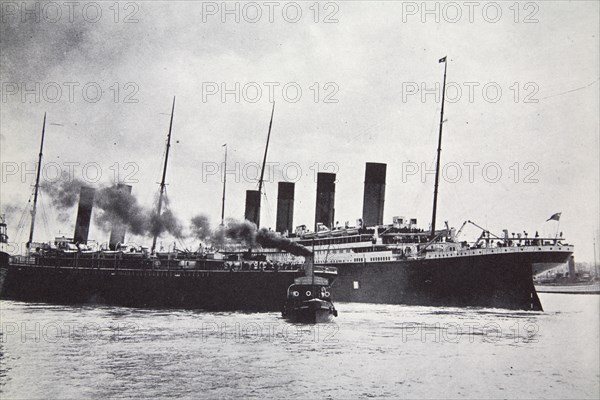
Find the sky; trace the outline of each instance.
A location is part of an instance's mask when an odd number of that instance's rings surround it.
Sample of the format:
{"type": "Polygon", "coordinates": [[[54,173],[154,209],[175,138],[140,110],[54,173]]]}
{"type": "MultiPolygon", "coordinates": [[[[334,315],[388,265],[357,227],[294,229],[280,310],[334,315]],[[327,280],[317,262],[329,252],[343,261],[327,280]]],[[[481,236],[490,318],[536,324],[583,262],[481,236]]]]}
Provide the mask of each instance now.
{"type": "MultiPolygon", "coordinates": [[[[5,213],[12,240],[26,240],[27,228],[18,225],[31,194],[44,113],[48,114],[41,179],[52,183],[60,170],[92,184],[130,183],[141,204],[151,208],[157,197],[173,96],[176,100],[167,178],[169,207],[187,226],[194,215],[205,214],[218,225],[221,213],[223,144],[228,143],[226,217],[243,218],[245,190],[257,189],[258,166],[262,160],[273,99],[275,106],[261,221],[262,226],[275,227],[277,181],[296,181],[294,225],[314,226],[316,171],[337,173],[335,220],[352,224],[361,216],[365,162],[382,162],[388,165],[384,222],[391,222],[393,216],[415,217],[424,229],[430,224],[444,64],[437,61],[447,55],[447,83],[437,224],[459,228],[467,218],[494,232],[530,232],[553,237],[560,232],[575,246],[577,261],[594,261],[593,241],[599,225],[599,3],[594,1],[494,2],[403,2],[399,1],[279,2],[203,2],[197,1],[79,2],[71,7],[61,2],[2,2],[0,19],[0,137],[2,172],[0,212],[5,213]],[[561,211],[560,223],[545,220],[561,211]]],[[[35,240],[48,240],[57,235],[72,235],[76,209],[65,220],[43,193],[35,240]]],[[[89,236],[105,243],[109,234],[94,225],[89,236]]],[[[464,239],[475,239],[480,232],[472,226],[464,228],[464,239]]],[[[150,244],[148,238],[130,238],[137,243],[150,244]]],[[[174,240],[165,235],[160,241],[169,244],[174,240]]],[[[193,247],[193,239],[185,239],[183,245],[193,247]]]]}

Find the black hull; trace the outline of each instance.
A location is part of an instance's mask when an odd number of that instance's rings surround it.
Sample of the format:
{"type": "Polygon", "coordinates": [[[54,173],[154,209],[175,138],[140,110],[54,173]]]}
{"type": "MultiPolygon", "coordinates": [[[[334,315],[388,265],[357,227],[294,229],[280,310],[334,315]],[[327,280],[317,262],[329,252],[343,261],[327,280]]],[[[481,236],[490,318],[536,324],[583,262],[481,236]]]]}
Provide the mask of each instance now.
{"type": "Polygon", "coordinates": [[[293,323],[304,323],[309,324],[322,323],[326,323],[331,321],[333,316],[328,310],[297,310],[291,312],[286,316],[286,320],[293,323]]]}
{"type": "Polygon", "coordinates": [[[0,299],[3,292],[3,289],[6,276],[8,272],[8,268],[9,262],[10,257],[8,253],[1,251],[0,252],[0,299]]]}
{"type": "MultiPolygon", "coordinates": [[[[10,264],[0,268],[0,277],[3,281],[0,298],[26,301],[77,304],[94,303],[138,307],[160,307],[220,310],[278,311],[286,298],[287,289],[304,271],[234,271],[112,269],[56,267],[10,264]]],[[[335,263],[329,265],[338,269],[337,277],[331,286],[335,301],[453,307],[478,307],[529,310],[543,310],[532,280],[532,266],[536,263],[565,263],[573,252],[565,251],[527,251],[425,259],[367,263],[335,263]]]]}
{"type": "Polygon", "coordinates": [[[333,312],[330,308],[326,308],[315,306],[308,305],[304,307],[290,308],[286,309],[284,313],[284,317],[289,321],[295,323],[309,323],[309,324],[330,322],[334,316],[333,312]]]}
{"type": "Polygon", "coordinates": [[[293,283],[295,278],[303,275],[304,271],[280,271],[276,272],[252,271],[161,271],[82,269],[11,265],[3,269],[6,273],[0,298],[31,302],[43,302],[65,304],[103,304],[133,307],[162,308],[182,308],[212,310],[279,311],[286,296],[287,288],[293,283]]]}
{"type": "Polygon", "coordinates": [[[498,308],[541,311],[542,307],[534,286],[532,276],[532,264],[541,262],[554,263],[564,263],[573,252],[567,251],[534,251],[488,254],[468,256],[370,263],[332,263],[338,270],[338,276],[331,287],[336,301],[351,302],[397,304],[432,306],[498,308]]]}

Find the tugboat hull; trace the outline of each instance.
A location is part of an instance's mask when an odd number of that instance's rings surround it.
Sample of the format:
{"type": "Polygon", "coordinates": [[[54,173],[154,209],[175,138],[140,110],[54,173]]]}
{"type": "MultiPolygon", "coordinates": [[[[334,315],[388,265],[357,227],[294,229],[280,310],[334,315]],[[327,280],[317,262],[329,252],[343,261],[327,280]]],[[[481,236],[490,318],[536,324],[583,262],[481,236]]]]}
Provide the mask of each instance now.
{"type": "Polygon", "coordinates": [[[297,307],[292,307],[284,311],[284,315],[290,322],[299,323],[323,323],[330,322],[334,316],[337,316],[337,313],[330,302],[312,301],[308,301],[297,307]]]}

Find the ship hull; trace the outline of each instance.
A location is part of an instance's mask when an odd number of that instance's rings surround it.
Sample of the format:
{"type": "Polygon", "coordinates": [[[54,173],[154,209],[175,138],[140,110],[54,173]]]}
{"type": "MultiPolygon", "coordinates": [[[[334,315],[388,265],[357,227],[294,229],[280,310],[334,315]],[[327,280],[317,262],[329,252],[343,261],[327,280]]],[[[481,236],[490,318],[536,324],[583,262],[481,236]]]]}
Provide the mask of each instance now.
{"type": "Polygon", "coordinates": [[[0,297],[3,292],[4,283],[8,272],[8,268],[9,262],[10,257],[8,253],[1,251],[0,252],[0,297]]]}
{"type": "Polygon", "coordinates": [[[287,288],[293,283],[295,278],[303,275],[303,271],[280,271],[276,272],[254,271],[195,271],[139,270],[112,270],[81,268],[9,265],[3,269],[5,278],[0,298],[31,302],[44,302],[66,304],[102,304],[135,307],[160,308],[180,308],[214,310],[279,311],[286,297],[287,288]]]}
{"type": "MultiPolygon", "coordinates": [[[[4,278],[0,298],[37,302],[50,302],[74,304],[110,304],[135,307],[162,307],[219,310],[279,311],[286,297],[287,289],[304,271],[218,271],[81,268],[10,264],[1,267],[0,275],[4,278]]],[[[537,263],[558,263],[567,261],[573,251],[529,251],[500,249],[457,257],[447,257],[381,262],[365,262],[322,264],[337,268],[337,276],[331,287],[335,301],[453,307],[483,307],[525,310],[543,310],[532,280],[533,265],[537,263]]]]}
{"type": "Polygon", "coordinates": [[[336,301],[349,302],[399,304],[429,306],[501,308],[524,310],[543,310],[535,289],[532,277],[532,266],[539,262],[553,263],[566,262],[572,251],[509,252],[505,253],[498,252],[489,254],[481,254],[459,257],[449,257],[369,263],[333,263],[338,270],[338,277],[331,287],[336,301]]]}

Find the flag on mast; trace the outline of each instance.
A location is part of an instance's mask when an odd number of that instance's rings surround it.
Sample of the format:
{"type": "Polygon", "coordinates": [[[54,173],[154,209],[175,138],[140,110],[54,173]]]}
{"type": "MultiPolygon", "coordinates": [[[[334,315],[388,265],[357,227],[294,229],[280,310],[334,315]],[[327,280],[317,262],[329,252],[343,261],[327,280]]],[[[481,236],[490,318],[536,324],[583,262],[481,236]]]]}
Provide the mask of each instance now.
{"type": "Polygon", "coordinates": [[[552,220],[559,221],[562,213],[561,212],[553,214],[550,218],[546,220],[546,222],[552,220]]]}
{"type": "Polygon", "coordinates": [[[447,58],[447,56],[442,57],[444,58],[439,59],[439,63],[445,63],[447,58]]]}

